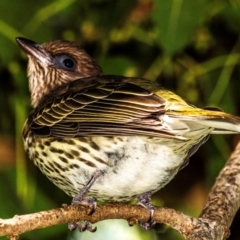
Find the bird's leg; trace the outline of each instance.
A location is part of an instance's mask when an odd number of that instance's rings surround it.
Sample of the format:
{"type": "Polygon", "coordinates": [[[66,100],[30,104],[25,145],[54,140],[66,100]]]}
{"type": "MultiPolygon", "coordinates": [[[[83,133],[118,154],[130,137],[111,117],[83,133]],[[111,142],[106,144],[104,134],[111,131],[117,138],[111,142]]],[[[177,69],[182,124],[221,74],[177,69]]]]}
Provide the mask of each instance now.
{"type": "Polygon", "coordinates": [[[137,204],[142,206],[142,207],[146,208],[150,215],[149,220],[146,222],[140,221],[140,225],[142,228],[147,230],[153,228],[155,226],[156,222],[152,220],[152,219],[154,212],[154,207],[151,203],[151,197],[152,193],[150,192],[146,192],[139,196],[138,199],[137,204]]]}
{"type": "MultiPolygon", "coordinates": [[[[84,206],[88,206],[90,208],[89,215],[93,214],[94,210],[95,211],[97,204],[97,199],[93,197],[91,198],[85,198],[85,196],[90,188],[99,177],[103,175],[103,171],[99,170],[97,170],[92,176],[85,186],[81,189],[81,190],[73,199],[71,204],[73,205],[76,204],[80,204],[84,206]]],[[[87,230],[91,232],[95,232],[96,230],[96,226],[94,229],[91,224],[91,223],[87,221],[83,221],[83,224],[80,224],[76,222],[72,222],[68,223],[68,227],[70,230],[74,230],[76,227],[81,232],[87,230]]]]}

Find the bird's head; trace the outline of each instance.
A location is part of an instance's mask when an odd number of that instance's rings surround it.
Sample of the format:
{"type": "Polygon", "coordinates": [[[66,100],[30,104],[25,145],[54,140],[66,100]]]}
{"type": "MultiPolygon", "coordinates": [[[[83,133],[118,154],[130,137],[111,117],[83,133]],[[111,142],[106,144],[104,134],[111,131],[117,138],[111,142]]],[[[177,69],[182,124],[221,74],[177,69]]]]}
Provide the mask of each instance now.
{"type": "Polygon", "coordinates": [[[50,42],[45,43],[41,45],[34,42],[30,40],[20,37],[16,38],[17,42],[27,55],[29,59],[28,68],[27,72],[29,79],[29,86],[31,94],[31,102],[33,107],[36,107],[44,96],[45,96],[62,84],[81,78],[96,76],[102,75],[102,71],[100,66],[79,46],[71,42],[61,40],[57,40],[50,42]]]}

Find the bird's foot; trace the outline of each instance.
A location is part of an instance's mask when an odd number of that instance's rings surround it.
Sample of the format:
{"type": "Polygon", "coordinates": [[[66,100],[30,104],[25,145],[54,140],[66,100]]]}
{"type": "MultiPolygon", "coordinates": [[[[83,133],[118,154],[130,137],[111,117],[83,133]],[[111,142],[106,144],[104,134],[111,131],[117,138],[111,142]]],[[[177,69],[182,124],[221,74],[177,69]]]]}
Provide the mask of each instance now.
{"type": "Polygon", "coordinates": [[[88,215],[92,215],[95,211],[97,206],[97,199],[93,197],[91,198],[78,198],[78,194],[72,201],[72,205],[80,205],[85,206],[89,208],[88,215]]]}
{"type": "MultiPolygon", "coordinates": [[[[97,205],[97,201],[96,198],[93,198],[79,199],[79,197],[78,195],[73,199],[72,204],[73,205],[77,204],[89,207],[88,215],[92,215],[96,209],[97,205]]],[[[87,221],[83,221],[83,223],[81,224],[77,222],[69,222],[68,224],[68,228],[71,230],[73,230],[77,228],[80,232],[83,232],[87,230],[91,232],[95,232],[97,229],[96,227],[92,227],[92,225],[91,223],[87,221]]]]}
{"type": "Polygon", "coordinates": [[[150,215],[150,216],[147,222],[140,221],[139,223],[142,228],[146,230],[148,230],[154,227],[156,223],[152,218],[154,213],[154,207],[151,203],[151,192],[146,192],[138,197],[138,201],[137,204],[145,208],[146,208],[150,215]]]}
{"type": "MultiPolygon", "coordinates": [[[[88,215],[92,215],[96,209],[97,205],[97,199],[92,197],[93,198],[85,198],[86,195],[88,190],[90,189],[93,184],[103,173],[101,170],[97,170],[93,175],[91,178],[78,194],[74,197],[72,201],[72,205],[78,204],[81,205],[89,207],[90,211],[89,209],[88,215]]],[[[85,231],[87,230],[91,232],[94,232],[98,229],[95,227],[93,228],[90,222],[86,221],[83,221],[83,224],[81,224],[77,222],[72,222],[68,223],[68,227],[70,230],[74,230],[76,228],[81,232],[85,231]]]]}

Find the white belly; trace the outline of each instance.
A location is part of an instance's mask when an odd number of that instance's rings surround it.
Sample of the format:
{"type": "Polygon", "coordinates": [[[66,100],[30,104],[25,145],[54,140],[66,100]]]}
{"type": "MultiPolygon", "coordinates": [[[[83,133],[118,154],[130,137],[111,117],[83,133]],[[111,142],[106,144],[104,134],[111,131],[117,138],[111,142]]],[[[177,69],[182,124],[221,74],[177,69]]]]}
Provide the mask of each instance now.
{"type": "Polygon", "coordinates": [[[93,196],[100,200],[105,200],[127,201],[149,191],[156,191],[166,185],[175,175],[182,164],[187,154],[188,150],[186,146],[191,145],[190,141],[186,142],[164,138],[159,139],[144,137],[122,137],[118,139],[114,139],[113,145],[110,137],[94,137],[94,142],[102,151],[93,148],[90,152],[86,150],[89,145],[87,141],[81,141],[81,138],[77,139],[70,139],[65,141],[51,140],[48,148],[44,142],[48,139],[37,139],[35,144],[41,148],[44,144],[44,156],[36,156],[34,151],[29,154],[35,163],[52,182],[71,196],[75,196],[83,187],[98,168],[105,172],[93,185],[88,192],[88,196],[93,196]],[[81,152],[80,157],[75,157],[69,155],[73,150],[81,152]],[[78,141],[76,145],[72,143],[78,141]]]}

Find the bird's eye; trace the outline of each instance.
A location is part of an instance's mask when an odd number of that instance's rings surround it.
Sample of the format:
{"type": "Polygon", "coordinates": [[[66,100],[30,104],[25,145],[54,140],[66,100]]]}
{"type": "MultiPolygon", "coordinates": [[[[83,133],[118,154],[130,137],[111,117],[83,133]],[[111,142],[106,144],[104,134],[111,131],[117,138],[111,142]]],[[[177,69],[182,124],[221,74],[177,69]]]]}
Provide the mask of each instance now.
{"type": "Polygon", "coordinates": [[[69,71],[74,71],[76,66],[76,62],[75,61],[72,57],[65,55],[58,55],[54,57],[54,65],[58,68],[69,71]]]}
{"type": "Polygon", "coordinates": [[[68,58],[67,58],[63,60],[63,63],[66,68],[72,69],[74,66],[74,61],[72,59],[68,58]]]}

